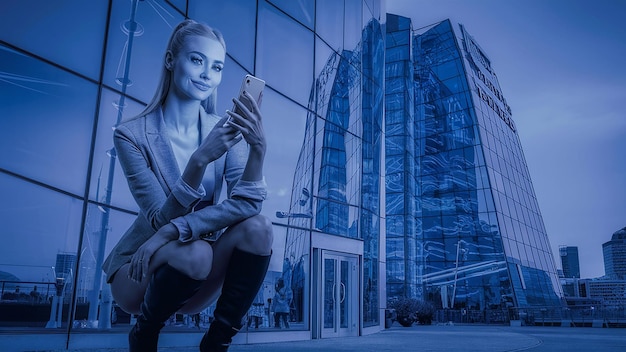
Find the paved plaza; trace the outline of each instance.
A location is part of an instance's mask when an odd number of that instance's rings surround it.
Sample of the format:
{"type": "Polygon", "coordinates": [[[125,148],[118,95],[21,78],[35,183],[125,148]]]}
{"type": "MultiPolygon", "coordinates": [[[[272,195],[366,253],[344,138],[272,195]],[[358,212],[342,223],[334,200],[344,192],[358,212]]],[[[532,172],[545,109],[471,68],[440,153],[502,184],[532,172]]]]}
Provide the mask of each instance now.
{"type": "Polygon", "coordinates": [[[465,326],[415,326],[410,328],[396,327],[368,336],[300,342],[233,346],[231,352],[276,352],[299,351],[305,352],[322,351],[326,352],[337,351],[374,351],[381,352],[420,351],[461,351],[465,352],[542,351],[591,351],[622,352],[626,351],[626,329],[539,327],[521,327],[465,326]]]}
{"type": "MultiPolygon", "coordinates": [[[[533,352],[544,351],[581,351],[626,352],[626,329],[593,328],[539,327],[507,327],[503,326],[451,325],[415,326],[406,328],[395,325],[391,328],[368,336],[299,341],[233,345],[229,352],[318,352],[367,351],[386,352],[415,351],[448,351],[481,352],[527,351],[533,352]]],[[[0,336],[0,351],[27,351],[11,344],[18,339],[7,339],[6,336],[0,336]]],[[[70,349],[69,352],[124,352],[125,348],[110,348],[108,349],[70,349]]],[[[197,347],[171,348],[160,348],[159,351],[198,352],[197,347]]],[[[171,334],[168,338],[190,338],[185,335],[171,334]]],[[[106,338],[108,334],[93,334],[95,338],[106,338]]],[[[59,352],[68,350],[43,350],[36,351],[59,352]]],[[[39,337],[46,339],[45,334],[39,337]]]]}

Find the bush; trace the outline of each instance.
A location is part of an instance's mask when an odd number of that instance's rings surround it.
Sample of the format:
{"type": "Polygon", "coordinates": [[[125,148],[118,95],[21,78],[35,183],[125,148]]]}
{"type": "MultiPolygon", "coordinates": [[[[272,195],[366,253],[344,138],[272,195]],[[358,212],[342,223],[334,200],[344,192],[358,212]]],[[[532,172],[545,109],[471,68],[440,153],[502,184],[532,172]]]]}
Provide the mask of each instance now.
{"type": "Polygon", "coordinates": [[[414,323],[417,322],[422,325],[431,325],[434,315],[436,311],[435,306],[431,302],[423,301],[413,298],[400,297],[400,298],[396,299],[389,302],[388,308],[393,309],[396,315],[395,320],[399,322],[402,326],[409,327],[414,323]]]}
{"type": "Polygon", "coordinates": [[[434,305],[430,302],[424,301],[419,301],[418,306],[416,312],[416,319],[420,325],[431,325],[434,315],[436,310],[434,305]]]}
{"type": "Polygon", "coordinates": [[[416,321],[417,317],[417,312],[419,304],[418,299],[401,297],[390,302],[389,304],[389,308],[394,309],[396,314],[396,319],[402,326],[409,327],[416,321]]]}

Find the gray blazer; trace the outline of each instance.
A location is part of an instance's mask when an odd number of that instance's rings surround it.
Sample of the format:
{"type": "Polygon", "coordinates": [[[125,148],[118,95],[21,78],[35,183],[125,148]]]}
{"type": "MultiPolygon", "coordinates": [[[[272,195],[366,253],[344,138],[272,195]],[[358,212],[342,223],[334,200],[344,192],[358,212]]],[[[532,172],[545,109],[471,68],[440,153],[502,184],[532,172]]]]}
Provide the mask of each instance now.
{"type": "MultiPolygon", "coordinates": [[[[129,187],[140,209],[139,215],[109,254],[102,267],[107,276],[107,282],[111,282],[114,275],[121,266],[128,262],[137,249],[160,228],[175,218],[183,218],[191,232],[191,239],[198,239],[209,233],[219,233],[227,227],[259,213],[266,194],[265,180],[256,182],[239,181],[248,157],[248,146],[243,140],[235,145],[225,154],[215,161],[215,186],[212,205],[198,210],[193,209],[200,200],[198,193],[183,182],[165,127],[161,108],[149,114],[120,123],[114,133],[114,144],[120,164],[126,176],[129,187]],[[226,181],[228,199],[218,203],[224,181],[226,181]]],[[[201,134],[204,139],[218,122],[220,117],[206,113],[200,108],[201,134]]]]}

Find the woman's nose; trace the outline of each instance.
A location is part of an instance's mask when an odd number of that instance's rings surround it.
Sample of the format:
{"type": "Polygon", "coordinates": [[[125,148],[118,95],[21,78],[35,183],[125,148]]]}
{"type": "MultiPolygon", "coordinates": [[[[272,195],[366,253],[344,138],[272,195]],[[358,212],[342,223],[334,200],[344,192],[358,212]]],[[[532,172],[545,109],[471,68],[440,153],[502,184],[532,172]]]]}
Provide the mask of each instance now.
{"type": "Polygon", "coordinates": [[[213,70],[211,70],[211,68],[207,66],[208,67],[205,67],[201,73],[201,78],[205,79],[206,80],[211,80],[212,78],[213,70]]]}

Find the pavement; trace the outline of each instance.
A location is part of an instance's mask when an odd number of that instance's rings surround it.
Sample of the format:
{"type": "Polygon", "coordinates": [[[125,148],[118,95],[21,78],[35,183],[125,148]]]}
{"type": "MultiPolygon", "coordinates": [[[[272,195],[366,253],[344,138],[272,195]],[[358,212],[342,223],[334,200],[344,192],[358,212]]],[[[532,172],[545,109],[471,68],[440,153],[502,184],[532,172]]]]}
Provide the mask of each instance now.
{"type": "MultiPolygon", "coordinates": [[[[287,342],[272,342],[248,344],[233,344],[228,352],[320,352],[368,351],[385,352],[414,351],[454,351],[473,352],[528,351],[532,352],[547,351],[588,352],[586,351],[621,352],[626,351],[626,329],[613,328],[527,327],[489,326],[481,325],[441,325],[402,327],[394,325],[390,328],[367,336],[334,338],[287,342]]],[[[126,352],[127,348],[107,348],[103,349],[83,348],[79,349],[40,349],[36,351],[57,352],[126,352]]],[[[158,351],[197,352],[197,347],[161,347],[158,351]]],[[[0,340],[0,351],[26,351],[12,348],[6,341],[0,340]]],[[[171,343],[172,335],[176,339],[190,338],[184,334],[170,334],[165,342],[171,343]]],[[[202,335],[195,334],[192,339],[198,339],[202,335]]]]}

